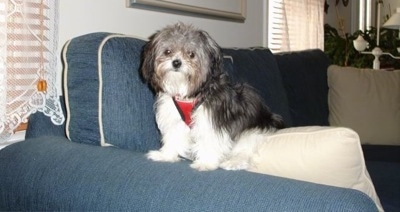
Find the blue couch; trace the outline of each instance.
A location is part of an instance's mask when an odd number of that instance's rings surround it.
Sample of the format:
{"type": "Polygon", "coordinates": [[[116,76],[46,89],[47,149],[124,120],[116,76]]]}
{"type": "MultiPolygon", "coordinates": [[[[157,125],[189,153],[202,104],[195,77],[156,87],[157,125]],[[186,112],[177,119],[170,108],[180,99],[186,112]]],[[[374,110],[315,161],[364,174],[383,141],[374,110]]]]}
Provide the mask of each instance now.
{"type": "MultiPolygon", "coordinates": [[[[159,163],[145,159],[145,151],[159,148],[159,136],[154,119],[153,108],[154,95],[139,75],[141,51],[145,41],[139,39],[107,33],[93,33],[74,38],[66,44],[63,55],[65,69],[64,80],[64,97],[60,100],[67,102],[65,110],[68,117],[66,125],[54,126],[49,118],[37,112],[30,117],[26,140],[9,146],[0,151],[0,211],[46,211],[50,210],[65,211],[377,211],[374,202],[361,191],[242,171],[231,171],[219,170],[207,172],[199,172],[190,168],[188,161],[173,163],[159,163]]],[[[247,82],[256,87],[273,111],[282,115],[287,126],[328,125],[328,116],[326,72],[330,62],[321,50],[312,50],[287,54],[274,55],[267,49],[255,48],[251,49],[223,49],[226,56],[225,66],[234,80],[247,82]]],[[[380,172],[388,170],[399,172],[399,165],[392,160],[381,162],[392,165],[382,166],[377,155],[367,165],[371,165],[370,174],[375,183],[383,205],[388,211],[400,208],[397,201],[400,192],[386,189],[399,177],[380,172]]]]}

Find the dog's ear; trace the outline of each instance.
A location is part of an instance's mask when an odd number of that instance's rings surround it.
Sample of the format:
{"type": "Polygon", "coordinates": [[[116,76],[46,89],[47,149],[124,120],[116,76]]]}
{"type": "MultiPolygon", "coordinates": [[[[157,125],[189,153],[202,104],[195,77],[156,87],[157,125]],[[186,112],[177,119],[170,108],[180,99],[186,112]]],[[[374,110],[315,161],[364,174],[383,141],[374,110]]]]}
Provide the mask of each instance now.
{"type": "Polygon", "coordinates": [[[207,32],[201,30],[199,31],[200,35],[201,39],[202,39],[209,57],[211,63],[210,66],[210,72],[211,70],[212,75],[217,76],[222,72],[223,64],[223,58],[220,46],[211,37],[207,32]]]}
{"type": "Polygon", "coordinates": [[[143,78],[146,82],[149,82],[150,81],[152,76],[154,73],[155,52],[155,44],[156,46],[154,39],[153,39],[155,35],[151,37],[149,42],[146,43],[143,48],[142,55],[141,74],[143,78]]]}

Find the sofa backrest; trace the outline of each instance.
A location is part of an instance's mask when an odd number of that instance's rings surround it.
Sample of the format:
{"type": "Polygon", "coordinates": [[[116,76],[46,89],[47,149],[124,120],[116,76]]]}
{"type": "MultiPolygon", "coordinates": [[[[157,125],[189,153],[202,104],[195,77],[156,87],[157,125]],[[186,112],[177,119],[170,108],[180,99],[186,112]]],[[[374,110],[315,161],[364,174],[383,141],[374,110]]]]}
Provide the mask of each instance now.
{"type": "Polygon", "coordinates": [[[331,63],[329,59],[323,51],[318,49],[317,49],[303,51],[277,54],[275,56],[282,78],[289,104],[290,112],[293,123],[293,126],[308,126],[312,125],[329,126],[328,117],[329,114],[328,101],[327,69],[331,63]]]}
{"type": "Polygon", "coordinates": [[[292,126],[292,120],[289,108],[288,100],[279,69],[274,56],[270,50],[265,48],[232,49],[225,48],[223,51],[225,58],[230,58],[231,66],[225,60],[225,68],[228,72],[233,80],[240,83],[247,83],[254,87],[260,94],[264,101],[273,112],[280,115],[283,119],[286,127],[292,126]]]}
{"type": "MultiPolygon", "coordinates": [[[[67,118],[65,125],[65,133],[61,133],[64,126],[59,126],[52,128],[40,125],[51,124],[42,119],[40,114],[34,114],[31,119],[30,127],[27,133],[27,138],[43,135],[55,135],[66,136],[72,141],[89,144],[106,146],[111,145],[127,149],[142,151],[159,148],[160,144],[160,135],[155,122],[153,107],[154,101],[154,94],[148,86],[141,78],[139,73],[142,49],[147,41],[129,36],[107,33],[93,33],[74,38],[66,43],[63,52],[64,76],[64,88],[65,110],[67,118]],[[53,129],[43,131],[37,129],[53,129]]],[[[317,125],[327,125],[328,114],[327,109],[326,58],[321,51],[315,50],[274,56],[268,49],[262,48],[254,49],[222,49],[225,56],[225,67],[234,81],[247,83],[256,88],[272,111],[283,116],[286,126],[317,125]]]]}

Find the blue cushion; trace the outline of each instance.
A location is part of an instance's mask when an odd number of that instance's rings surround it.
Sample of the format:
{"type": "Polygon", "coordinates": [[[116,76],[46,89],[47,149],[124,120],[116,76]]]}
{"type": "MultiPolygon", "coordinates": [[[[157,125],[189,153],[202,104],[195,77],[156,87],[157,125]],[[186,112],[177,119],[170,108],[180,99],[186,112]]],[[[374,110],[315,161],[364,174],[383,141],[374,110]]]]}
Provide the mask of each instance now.
{"type": "Polygon", "coordinates": [[[0,211],[374,211],[375,205],[371,199],[363,193],[355,190],[321,185],[242,171],[231,171],[219,170],[208,172],[201,172],[191,169],[188,162],[168,163],[156,162],[146,159],[143,153],[130,151],[111,147],[102,147],[71,142],[64,137],[42,137],[11,145],[0,151],[0,211]]]}
{"type": "MultiPolygon", "coordinates": [[[[379,196],[382,206],[386,212],[394,211],[400,211],[400,163],[396,162],[378,161],[370,161],[366,160],[366,164],[371,178],[375,186],[378,197],[379,196]]],[[[397,157],[400,157],[398,154],[397,157]]]]}
{"type": "Polygon", "coordinates": [[[297,52],[285,53],[275,55],[280,72],[281,71],[283,83],[285,88],[290,108],[290,112],[294,126],[307,126],[314,125],[329,126],[328,117],[329,112],[328,107],[328,96],[327,73],[327,69],[330,63],[329,58],[320,50],[316,49],[297,52]]]}
{"type": "MultiPolygon", "coordinates": [[[[60,125],[55,125],[50,118],[43,113],[41,112],[37,112],[32,114],[29,116],[29,121],[26,132],[25,137],[25,139],[36,138],[42,136],[61,136],[65,137],[65,121],[60,125]]],[[[60,97],[60,101],[61,109],[63,113],[64,117],[66,117],[65,111],[65,107],[64,98],[60,97]]]]}
{"type": "Polygon", "coordinates": [[[289,110],[288,101],[279,70],[274,56],[269,49],[261,48],[255,48],[251,49],[223,49],[224,57],[231,57],[233,65],[232,67],[228,66],[227,69],[234,81],[241,82],[245,82],[249,84],[259,91],[259,93],[266,103],[274,113],[281,115],[287,127],[291,126],[292,122],[289,110]]]}
{"type": "Polygon", "coordinates": [[[154,95],[148,87],[142,80],[139,73],[142,48],[146,41],[123,35],[104,33],[93,33],[74,38],[66,44],[63,51],[64,68],[64,93],[67,111],[66,132],[68,137],[71,141],[105,146],[112,145],[128,149],[142,151],[159,148],[159,135],[155,121],[153,109],[154,95]]]}

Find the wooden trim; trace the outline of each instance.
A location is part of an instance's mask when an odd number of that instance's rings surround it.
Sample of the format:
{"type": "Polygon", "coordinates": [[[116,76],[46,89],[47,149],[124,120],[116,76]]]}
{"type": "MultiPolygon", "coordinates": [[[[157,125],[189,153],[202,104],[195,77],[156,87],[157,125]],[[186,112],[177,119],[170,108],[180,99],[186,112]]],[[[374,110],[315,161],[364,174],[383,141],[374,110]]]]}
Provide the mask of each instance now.
{"type": "Polygon", "coordinates": [[[15,132],[19,131],[23,131],[27,129],[28,123],[22,123],[13,131],[15,132]]]}

